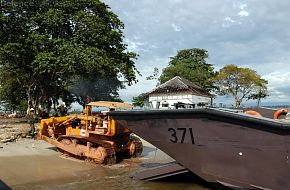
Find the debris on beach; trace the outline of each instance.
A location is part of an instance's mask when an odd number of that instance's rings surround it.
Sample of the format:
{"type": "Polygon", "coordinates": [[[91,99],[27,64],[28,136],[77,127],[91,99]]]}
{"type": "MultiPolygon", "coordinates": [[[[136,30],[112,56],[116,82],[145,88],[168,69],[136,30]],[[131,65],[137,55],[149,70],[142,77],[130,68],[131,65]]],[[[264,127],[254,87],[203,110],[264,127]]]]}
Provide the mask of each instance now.
{"type": "Polygon", "coordinates": [[[29,136],[30,126],[26,118],[13,118],[3,115],[1,115],[0,118],[0,143],[4,143],[11,142],[15,141],[20,138],[28,138],[29,136]]]}

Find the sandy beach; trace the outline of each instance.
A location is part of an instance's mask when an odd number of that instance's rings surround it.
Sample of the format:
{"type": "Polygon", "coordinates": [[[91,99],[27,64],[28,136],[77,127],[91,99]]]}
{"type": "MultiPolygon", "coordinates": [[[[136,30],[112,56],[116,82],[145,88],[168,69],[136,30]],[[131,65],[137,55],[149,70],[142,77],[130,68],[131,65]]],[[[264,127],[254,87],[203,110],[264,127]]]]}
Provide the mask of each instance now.
{"type": "Polygon", "coordinates": [[[88,162],[72,158],[68,158],[62,155],[51,145],[41,140],[25,139],[21,139],[15,142],[0,144],[0,179],[13,189],[25,190],[36,189],[82,189],[86,190],[93,189],[106,189],[110,190],[117,189],[170,189],[174,189],[203,190],[204,188],[194,184],[186,183],[162,182],[144,182],[131,179],[129,174],[152,167],[157,166],[172,161],[172,159],[164,153],[145,141],[143,141],[144,146],[144,150],[141,158],[136,158],[124,160],[117,164],[112,166],[105,166],[93,164],[88,162]]]}

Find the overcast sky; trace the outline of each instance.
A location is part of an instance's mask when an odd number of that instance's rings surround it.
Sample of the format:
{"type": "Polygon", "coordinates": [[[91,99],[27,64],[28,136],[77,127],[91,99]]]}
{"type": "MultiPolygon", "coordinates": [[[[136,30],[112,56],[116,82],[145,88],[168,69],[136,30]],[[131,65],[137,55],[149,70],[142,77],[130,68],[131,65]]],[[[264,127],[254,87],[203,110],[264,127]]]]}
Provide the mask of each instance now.
{"type": "MultiPolygon", "coordinates": [[[[290,69],[289,65],[290,61],[290,0],[250,0],[246,1],[234,0],[139,0],[104,0],[119,17],[125,25],[124,36],[129,49],[138,53],[139,57],[135,64],[143,76],[138,78],[139,82],[135,85],[124,90],[120,91],[121,98],[126,101],[131,101],[132,97],[144,92],[148,92],[156,86],[156,81],[146,81],[146,77],[152,73],[154,67],[158,67],[160,71],[168,65],[169,57],[176,55],[177,51],[186,48],[203,48],[209,51],[209,57],[208,62],[214,65],[217,70],[228,64],[234,64],[244,67],[248,67],[256,71],[265,79],[269,82],[268,88],[270,92],[270,97],[263,101],[264,103],[271,102],[290,102],[290,69]]],[[[217,103],[222,99],[216,99],[217,103]]]]}

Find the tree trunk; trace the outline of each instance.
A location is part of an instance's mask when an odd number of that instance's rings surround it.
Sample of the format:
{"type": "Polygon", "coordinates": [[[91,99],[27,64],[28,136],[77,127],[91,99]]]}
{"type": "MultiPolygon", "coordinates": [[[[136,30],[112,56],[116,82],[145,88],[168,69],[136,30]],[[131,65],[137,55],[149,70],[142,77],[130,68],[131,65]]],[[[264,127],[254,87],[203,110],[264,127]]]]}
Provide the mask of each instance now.
{"type": "Polygon", "coordinates": [[[241,100],[239,98],[235,97],[235,108],[239,108],[241,104],[241,100]]]}
{"type": "Polygon", "coordinates": [[[260,107],[261,102],[261,98],[258,98],[257,101],[257,107],[260,107]]]}
{"type": "Polygon", "coordinates": [[[34,95],[35,95],[35,86],[34,89],[31,87],[29,87],[26,93],[27,93],[27,100],[28,104],[27,109],[27,115],[36,114],[36,110],[37,112],[36,108],[38,107],[37,103],[38,101],[34,95]],[[33,108],[33,111],[30,110],[33,108]]]}
{"type": "Polygon", "coordinates": [[[27,103],[27,109],[26,113],[27,115],[31,115],[31,111],[30,110],[32,107],[32,97],[30,93],[30,89],[29,88],[27,92],[27,96],[28,100],[27,98],[28,105],[27,103]]]}

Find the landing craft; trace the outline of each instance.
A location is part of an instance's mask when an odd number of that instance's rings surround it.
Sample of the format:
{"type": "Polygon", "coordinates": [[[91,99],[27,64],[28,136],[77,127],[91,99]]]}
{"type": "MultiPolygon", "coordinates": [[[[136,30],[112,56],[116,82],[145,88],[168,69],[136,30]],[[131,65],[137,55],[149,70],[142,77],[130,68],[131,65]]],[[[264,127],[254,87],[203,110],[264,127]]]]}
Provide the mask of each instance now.
{"type": "MultiPolygon", "coordinates": [[[[177,161],[178,165],[172,166],[167,166],[167,170],[163,169],[165,176],[176,173],[181,173],[187,170],[198,176],[216,187],[226,187],[232,189],[264,189],[283,190],[290,189],[290,168],[289,164],[290,152],[290,119],[271,119],[255,115],[251,115],[238,111],[223,110],[210,108],[204,109],[178,110],[131,111],[127,112],[110,112],[109,115],[121,124],[126,126],[139,136],[163,151],[177,161]],[[172,171],[168,175],[168,170],[172,171]]],[[[153,171],[159,175],[154,177],[162,176],[162,172],[157,169],[153,171]]]]}

